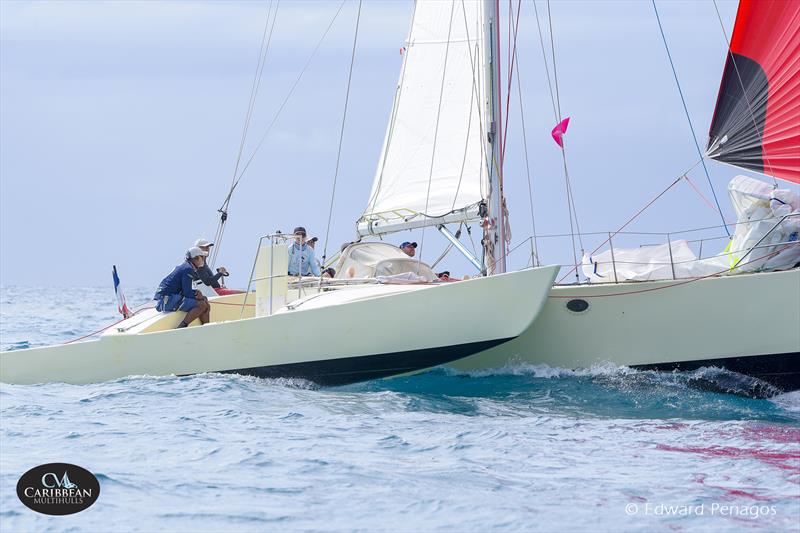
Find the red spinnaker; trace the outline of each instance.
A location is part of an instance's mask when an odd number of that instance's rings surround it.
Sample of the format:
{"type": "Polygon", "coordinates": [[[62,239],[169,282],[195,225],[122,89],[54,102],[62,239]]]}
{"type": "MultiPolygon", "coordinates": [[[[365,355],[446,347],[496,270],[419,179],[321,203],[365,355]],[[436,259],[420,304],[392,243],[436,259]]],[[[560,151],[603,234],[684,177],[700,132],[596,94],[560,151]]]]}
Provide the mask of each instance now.
{"type": "Polygon", "coordinates": [[[707,152],[708,157],[800,184],[800,0],[740,0],[736,20],[710,131],[707,152]]]}

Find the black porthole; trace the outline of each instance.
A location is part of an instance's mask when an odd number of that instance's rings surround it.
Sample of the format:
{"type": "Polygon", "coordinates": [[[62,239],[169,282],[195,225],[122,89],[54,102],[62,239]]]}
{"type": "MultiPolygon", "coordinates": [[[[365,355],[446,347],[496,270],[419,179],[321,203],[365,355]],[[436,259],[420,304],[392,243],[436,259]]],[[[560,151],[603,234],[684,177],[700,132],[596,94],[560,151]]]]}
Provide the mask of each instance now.
{"type": "Polygon", "coordinates": [[[581,299],[573,299],[568,301],[566,305],[567,309],[574,312],[579,313],[586,311],[589,307],[589,303],[585,300],[581,299]]]}

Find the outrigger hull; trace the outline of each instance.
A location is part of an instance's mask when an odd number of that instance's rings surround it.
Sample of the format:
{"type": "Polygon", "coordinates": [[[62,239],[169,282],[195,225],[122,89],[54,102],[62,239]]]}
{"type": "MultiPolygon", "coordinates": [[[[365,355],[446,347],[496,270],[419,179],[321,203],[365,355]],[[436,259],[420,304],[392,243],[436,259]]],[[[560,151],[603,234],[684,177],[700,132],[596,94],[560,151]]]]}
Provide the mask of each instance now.
{"type": "MultiPolygon", "coordinates": [[[[326,292],[293,302],[273,315],[212,323],[202,326],[148,332],[139,325],[115,328],[94,341],[0,353],[0,382],[26,384],[49,382],[83,383],[100,382],[133,375],[186,375],[209,372],[225,372],[265,377],[303,378],[325,385],[339,385],[421,370],[477,353],[512,339],[531,325],[545,301],[558,267],[541,268],[454,283],[418,285],[373,285],[326,292]],[[527,298],[516,298],[522,291],[527,298]]],[[[164,320],[165,315],[177,323],[181,314],[155,315],[148,320],[164,320]]]]}
{"type": "MultiPolygon", "coordinates": [[[[509,342],[454,363],[455,368],[470,370],[501,367],[511,362],[522,362],[571,369],[586,368],[605,363],[652,370],[694,370],[701,367],[719,367],[758,378],[784,391],[800,390],[800,268],[788,271],[755,273],[687,280],[569,286],[554,286],[537,320],[519,337],[509,342]],[[567,306],[580,299],[589,305],[583,311],[572,310],[567,306]]],[[[572,307],[579,310],[583,304],[573,303],[572,307]]]]}

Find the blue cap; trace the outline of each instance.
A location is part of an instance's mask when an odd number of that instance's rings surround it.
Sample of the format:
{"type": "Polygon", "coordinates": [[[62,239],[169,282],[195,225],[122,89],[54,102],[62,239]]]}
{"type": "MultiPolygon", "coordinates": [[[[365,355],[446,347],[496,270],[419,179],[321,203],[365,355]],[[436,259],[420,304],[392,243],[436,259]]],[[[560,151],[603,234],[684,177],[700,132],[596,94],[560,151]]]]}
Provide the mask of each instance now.
{"type": "Polygon", "coordinates": [[[410,246],[416,249],[418,245],[417,244],[416,242],[411,242],[405,241],[407,242],[403,242],[399,247],[400,248],[404,248],[410,246]]]}

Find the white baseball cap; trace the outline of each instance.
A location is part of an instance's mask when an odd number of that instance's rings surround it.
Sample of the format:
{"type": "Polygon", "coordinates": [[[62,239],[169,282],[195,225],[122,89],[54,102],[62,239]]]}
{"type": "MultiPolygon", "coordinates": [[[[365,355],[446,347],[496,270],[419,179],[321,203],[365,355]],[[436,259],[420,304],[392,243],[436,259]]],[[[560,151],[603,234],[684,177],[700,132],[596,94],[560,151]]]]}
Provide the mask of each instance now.
{"type": "Polygon", "coordinates": [[[196,246],[189,249],[186,254],[189,259],[191,259],[200,256],[206,257],[209,254],[198,247],[196,246]]]}
{"type": "Polygon", "coordinates": [[[197,247],[213,246],[214,244],[205,239],[201,238],[195,241],[194,246],[197,247]]]}

